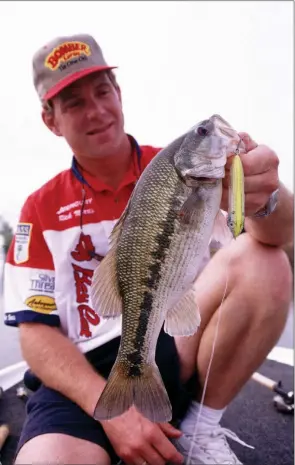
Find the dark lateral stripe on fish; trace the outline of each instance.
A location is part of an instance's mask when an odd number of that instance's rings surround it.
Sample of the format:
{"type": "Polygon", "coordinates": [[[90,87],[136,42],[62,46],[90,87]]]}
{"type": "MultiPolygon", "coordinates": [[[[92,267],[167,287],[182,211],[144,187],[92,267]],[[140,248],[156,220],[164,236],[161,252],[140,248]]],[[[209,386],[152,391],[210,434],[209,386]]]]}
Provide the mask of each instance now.
{"type": "Polygon", "coordinates": [[[175,219],[177,215],[177,212],[180,207],[180,203],[176,200],[172,198],[173,201],[165,220],[160,224],[161,232],[156,237],[157,248],[150,254],[155,261],[149,266],[150,275],[144,283],[150,290],[145,292],[144,294],[142,303],[140,307],[140,314],[134,342],[134,349],[133,353],[128,355],[127,358],[131,365],[129,369],[128,376],[134,377],[142,375],[141,366],[143,362],[142,350],[147,330],[149,319],[152,308],[154,296],[154,291],[157,290],[161,276],[161,267],[164,261],[166,252],[169,248],[175,228],[175,219]]]}

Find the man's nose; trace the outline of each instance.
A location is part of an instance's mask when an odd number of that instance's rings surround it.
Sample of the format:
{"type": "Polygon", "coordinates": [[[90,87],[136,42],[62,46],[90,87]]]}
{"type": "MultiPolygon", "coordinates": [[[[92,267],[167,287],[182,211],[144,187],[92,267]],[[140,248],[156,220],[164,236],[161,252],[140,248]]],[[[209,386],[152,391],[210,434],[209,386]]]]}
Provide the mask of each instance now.
{"type": "Polygon", "coordinates": [[[86,112],[87,114],[88,119],[92,119],[98,116],[102,117],[106,114],[105,109],[101,102],[94,96],[90,96],[87,100],[86,112]]]}

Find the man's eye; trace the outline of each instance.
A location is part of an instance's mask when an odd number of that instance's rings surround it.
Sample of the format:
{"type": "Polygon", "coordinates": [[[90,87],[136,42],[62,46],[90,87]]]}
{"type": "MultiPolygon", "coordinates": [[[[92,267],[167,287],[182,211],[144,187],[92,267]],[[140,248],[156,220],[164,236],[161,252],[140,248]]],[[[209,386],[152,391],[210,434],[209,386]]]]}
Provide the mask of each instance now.
{"type": "Polygon", "coordinates": [[[67,106],[71,108],[71,107],[75,107],[81,104],[81,101],[79,100],[71,100],[73,101],[69,101],[67,105],[67,106]]]}
{"type": "Polygon", "coordinates": [[[111,90],[107,87],[101,87],[97,89],[96,92],[96,93],[98,96],[103,95],[107,95],[110,91],[111,90]]]}

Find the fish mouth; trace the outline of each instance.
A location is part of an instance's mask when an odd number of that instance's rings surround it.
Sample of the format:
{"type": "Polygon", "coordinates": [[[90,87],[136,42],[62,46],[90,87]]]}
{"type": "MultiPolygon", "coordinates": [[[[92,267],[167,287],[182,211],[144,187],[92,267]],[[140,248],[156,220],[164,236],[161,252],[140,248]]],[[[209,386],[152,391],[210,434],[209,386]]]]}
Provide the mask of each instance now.
{"type": "Polygon", "coordinates": [[[201,182],[214,182],[219,178],[214,178],[202,176],[190,176],[188,177],[192,179],[193,180],[195,180],[201,182]]]}
{"type": "Polygon", "coordinates": [[[190,175],[186,175],[185,178],[185,182],[187,186],[192,187],[197,186],[201,184],[217,184],[215,183],[221,179],[219,178],[214,177],[196,176],[190,175]]]}

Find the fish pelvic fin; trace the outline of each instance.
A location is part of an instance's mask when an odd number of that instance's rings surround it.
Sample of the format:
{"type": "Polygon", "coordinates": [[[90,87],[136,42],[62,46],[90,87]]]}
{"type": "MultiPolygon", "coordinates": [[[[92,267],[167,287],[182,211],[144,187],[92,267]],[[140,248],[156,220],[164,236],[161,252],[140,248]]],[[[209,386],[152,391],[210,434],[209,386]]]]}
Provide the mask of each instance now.
{"type": "Polygon", "coordinates": [[[211,239],[218,243],[219,243],[223,246],[227,245],[232,241],[233,237],[232,233],[227,223],[227,217],[223,214],[221,210],[219,209],[217,214],[215,218],[213,230],[212,234],[211,239]]]}
{"type": "Polygon", "coordinates": [[[187,292],[185,293],[175,306],[170,309],[167,313],[164,325],[164,331],[171,336],[190,336],[195,334],[201,322],[201,318],[196,299],[196,293],[194,288],[192,288],[187,292]]]}
{"type": "Polygon", "coordinates": [[[94,419],[98,420],[108,420],[117,416],[121,415],[133,405],[144,416],[153,422],[169,422],[172,418],[172,407],[160,373],[156,363],[152,365],[146,364],[140,367],[141,374],[138,376],[130,376],[126,375],[126,368],[123,362],[116,361],[111,372],[106,385],[97,403],[94,413],[94,419]]]}
{"type": "Polygon", "coordinates": [[[107,319],[112,318],[116,318],[122,314],[123,303],[120,295],[116,272],[116,260],[115,249],[111,249],[106,256],[94,271],[90,288],[90,292],[91,302],[94,309],[100,316],[107,319]]]}

